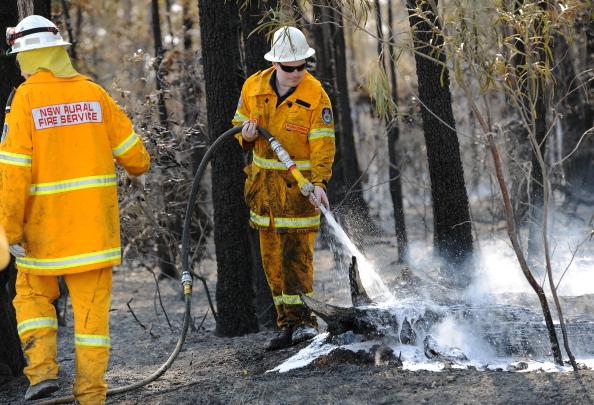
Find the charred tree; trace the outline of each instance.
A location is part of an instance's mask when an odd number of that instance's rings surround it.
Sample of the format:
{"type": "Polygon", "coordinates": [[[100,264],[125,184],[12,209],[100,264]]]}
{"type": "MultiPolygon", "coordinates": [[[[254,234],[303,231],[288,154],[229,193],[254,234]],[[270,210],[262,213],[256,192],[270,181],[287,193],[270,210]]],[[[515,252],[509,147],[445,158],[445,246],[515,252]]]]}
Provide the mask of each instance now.
{"type": "Polygon", "coordinates": [[[72,44],[67,48],[70,56],[73,61],[77,60],[76,46],[78,37],[74,37],[72,23],[70,15],[69,4],[69,0],[61,0],[62,12],[64,19],[65,24],[68,35],[68,41],[72,44]]]}
{"type": "MultiPolygon", "coordinates": [[[[269,0],[267,1],[250,1],[240,10],[243,51],[243,57],[245,68],[245,76],[248,77],[257,72],[270,66],[270,63],[263,58],[270,46],[263,31],[255,31],[268,8],[277,9],[277,0],[269,0]]],[[[276,323],[276,312],[270,289],[267,282],[261,259],[258,231],[250,228],[249,238],[254,267],[253,276],[256,312],[260,325],[274,327],[276,323]]],[[[248,164],[251,156],[247,156],[248,162],[248,164]]]]}
{"type": "Polygon", "coordinates": [[[322,83],[329,96],[333,106],[335,130],[336,153],[333,168],[333,176],[328,187],[330,200],[333,205],[340,220],[347,227],[367,228],[368,232],[375,232],[376,228],[370,218],[368,205],[364,199],[361,184],[361,172],[359,166],[354,137],[349,95],[343,23],[341,11],[338,5],[327,0],[323,0],[317,5],[313,5],[315,23],[312,29],[316,45],[316,69],[318,78],[322,83]]]}
{"type": "MultiPolygon", "coordinates": [[[[244,162],[240,146],[233,138],[222,144],[212,161],[212,191],[214,211],[214,237],[218,271],[216,294],[218,310],[216,333],[221,336],[235,336],[258,331],[258,326],[253,305],[253,290],[245,287],[252,285],[251,275],[252,261],[248,236],[248,210],[243,198],[243,188],[245,177],[243,173],[244,162]]],[[[242,79],[240,64],[239,35],[240,24],[237,3],[206,0],[199,0],[200,24],[207,110],[208,130],[211,141],[228,129],[240,94],[242,79]]]]}
{"type": "MultiPolygon", "coordinates": [[[[190,144],[192,148],[192,174],[196,171],[204,155],[207,142],[206,137],[199,124],[199,111],[198,98],[201,90],[195,67],[197,65],[191,32],[194,22],[190,12],[190,0],[182,0],[183,47],[183,60],[182,69],[181,92],[183,111],[183,124],[191,140],[190,144]]],[[[193,258],[196,263],[202,260],[207,239],[212,232],[212,226],[209,216],[204,210],[197,206],[193,214],[191,238],[195,247],[193,258]]],[[[201,186],[197,195],[206,197],[207,191],[201,186]]],[[[177,227],[181,228],[181,222],[177,227]]]]}
{"type": "MultiPolygon", "coordinates": [[[[393,116],[386,120],[387,138],[389,165],[389,187],[394,213],[394,218],[395,234],[398,247],[398,262],[402,263],[406,261],[408,247],[408,243],[405,222],[402,191],[399,166],[398,149],[399,128],[397,116],[393,116]]],[[[398,102],[397,91],[397,80],[396,76],[394,47],[391,42],[394,40],[390,34],[390,42],[388,45],[388,52],[391,84],[390,88],[392,101],[396,107],[398,102]]],[[[382,26],[382,22],[381,9],[379,0],[375,0],[376,20],[376,29],[378,37],[378,53],[381,69],[386,70],[383,45],[384,41],[382,26]]],[[[393,21],[391,0],[387,2],[388,12],[388,24],[391,34],[393,21]]]]}
{"type": "Polygon", "coordinates": [[[244,59],[246,76],[249,76],[258,71],[269,67],[271,63],[264,59],[264,54],[269,50],[270,46],[263,31],[255,31],[260,24],[260,22],[268,10],[277,8],[277,0],[259,0],[257,1],[250,1],[245,4],[245,8],[242,8],[240,12],[241,20],[241,27],[244,59]]]}
{"type": "MultiPolygon", "coordinates": [[[[547,127],[546,122],[546,84],[544,78],[538,76],[534,77],[528,72],[527,64],[542,63],[546,66],[545,48],[549,45],[544,43],[542,19],[538,19],[533,28],[536,48],[529,53],[525,46],[518,40],[518,44],[524,52],[518,56],[521,63],[519,67],[521,87],[526,90],[523,94],[521,107],[523,116],[528,118],[528,138],[527,142],[531,144],[531,165],[529,181],[529,221],[528,254],[529,259],[539,256],[543,249],[542,225],[543,221],[544,191],[543,181],[548,181],[544,176],[537,155],[545,156],[547,127]]],[[[524,0],[516,0],[516,7],[520,7],[524,0]]],[[[538,3],[542,8],[546,8],[546,0],[538,3]]]]}
{"type": "MultiPolygon", "coordinates": [[[[152,33],[153,37],[155,58],[153,62],[153,68],[155,71],[155,85],[157,93],[157,105],[160,127],[155,130],[161,133],[165,134],[169,131],[168,116],[164,97],[163,86],[163,73],[162,64],[164,53],[161,30],[159,4],[159,0],[151,0],[152,33]]],[[[167,237],[161,234],[157,240],[157,249],[158,263],[161,273],[160,277],[179,278],[175,265],[175,253],[172,249],[167,237]]],[[[172,194],[170,185],[166,181],[162,186],[162,194],[163,198],[172,194]]],[[[163,223],[163,229],[178,229],[178,226],[173,226],[167,223],[163,223]]],[[[167,215],[165,219],[161,221],[167,221],[167,215]]]]}
{"type": "Polygon", "coordinates": [[[159,2],[158,0],[151,0],[152,29],[155,55],[154,66],[153,66],[156,76],[156,88],[158,95],[158,107],[159,119],[162,129],[166,131],[168,130],[168,116],[163,91],[163,74],[162,65],[164,50],[162,42],[161,25],[160,21],[159,2]]]}
{"type": "MultiPolygon", "coordinates": [[[[16,269],[13,260],[6,270],[0,272],[0,385],[4,377],[10,377],[20,375],[24,367],[24,359],[19,338],[17,332],[15,312],[12,303],[15,293],[15,287],[16,269]]],[[[15,0],[0,2],[0,55],[0,74],[3,79],[0,83],[0,121],[4,123],[5,113],[4,107],[10,94],[22,81],[14,56],[5,55],[6,49],[6,39],[5,35],[7,27],[16,26],[19,19],[17,4],[15,0]]]]}
{"type": "MultiPolygon", "coordinates": [[[[419,90],[419,99],[422,105],[423,127],[427,151],[433,207],[434,237],[435,252],[453,266],[462,265],[472,255],[473,247],[468,198],[464,180],[464,176],[452,107],[451,94],[449,88],[449,74],[445,64],[445,54],[443,48],[444,37],[440,34],[441,28],[437,13],[433,8],[437,6],[437,1],[419,0],[407,0],[410,26],[412,30],[419,90]]],[[[458,281],[465,282],[463,274],[457,274],[458,281]]]]}

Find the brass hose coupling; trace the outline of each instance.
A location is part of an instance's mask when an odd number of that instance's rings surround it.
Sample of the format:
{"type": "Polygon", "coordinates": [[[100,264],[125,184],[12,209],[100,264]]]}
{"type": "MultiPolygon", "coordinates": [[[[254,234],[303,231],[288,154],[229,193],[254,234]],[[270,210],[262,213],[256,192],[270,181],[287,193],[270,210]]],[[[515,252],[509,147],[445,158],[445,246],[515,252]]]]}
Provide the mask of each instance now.
{"type": "Polygon", "coordinates": [[[192,285],[193,283],[192,278],[189,272],[185,271],[182,273],[181,282],[182,286],[184,295],[186,295],[191,294],[192,290],[192,285]]]}

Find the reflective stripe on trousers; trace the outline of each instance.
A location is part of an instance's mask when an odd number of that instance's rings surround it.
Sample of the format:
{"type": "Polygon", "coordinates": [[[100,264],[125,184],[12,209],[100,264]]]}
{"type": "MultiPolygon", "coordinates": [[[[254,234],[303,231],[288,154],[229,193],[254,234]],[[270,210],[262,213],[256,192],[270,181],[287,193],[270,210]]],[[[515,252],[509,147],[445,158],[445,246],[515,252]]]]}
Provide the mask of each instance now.
{"type": "Polygon", "coordinates": [[[17,258],[16,263],[27,268],[36,269],[58,270],[105,262],[109,262],[120,257],[121,251],[120,247],[100,251],[65,257],[46,259],[41,259],[30,257],[17,258]]]}
{"type": "MultiPolygon", "coordinates": [[[[291,218],[275,217],[273,223],[275,229],[286,229],[315,228],[320,226],[320,214],[310,217],[297,217],[291,218]]],[[[255,225],[263,227],[270,227],[270,217],[259,215],[250,210],[250,219],[255,225]]]]}

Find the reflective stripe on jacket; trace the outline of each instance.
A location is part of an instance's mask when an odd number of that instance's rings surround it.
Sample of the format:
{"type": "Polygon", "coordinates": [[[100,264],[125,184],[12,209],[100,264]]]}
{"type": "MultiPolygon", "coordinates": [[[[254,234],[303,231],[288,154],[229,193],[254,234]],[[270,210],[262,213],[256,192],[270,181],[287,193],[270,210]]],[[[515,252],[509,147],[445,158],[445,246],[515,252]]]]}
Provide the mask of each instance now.
{"type": "MultiPolygon", "coordinates": [[[[334,134],[334,123],[330,101],[318,80],[308,73],[292,94],[276,107],[277,96],[269,81],[275,69],[272,67],[249,77],[244,84],[236,112],[232,122],[234,126],[241,125],[246,119],[256,119],[259,126],[265,127],[282,144],[303,174],[307,178],[314,184],[325,188],[331,176],[335,151],[334,134]]],[[[266,140],[260,136],[254,143],[245,143],[238,133],[237,138],[245,151],[253,148],[253,161],[245,170],[247,177],[244,190],[246,201],[250,209],[250,223],[253,227],[261,229],[275,229],[279,231],[295,232],[319,229],[320,217],[306,197],[302,195],[295,180],[277,158],[266,140]]]]}
{"type": "Polygon", "coordinates": [[[150,159],[140,137],[134,132],[131,121],[102,88],[85,77],[57,78],[47,71],[41,71],[28,78],[15,92],[10,111],[6,116],[0,151],[0,224],[5,228],[10,244],[22,243],[27,255],[17,260],[19,270],[38,275],[56,275],[73,273],[116,265],[121,262],[117,189],[114,159],[132,175],[140,175],[149,169],[150,159]]]}

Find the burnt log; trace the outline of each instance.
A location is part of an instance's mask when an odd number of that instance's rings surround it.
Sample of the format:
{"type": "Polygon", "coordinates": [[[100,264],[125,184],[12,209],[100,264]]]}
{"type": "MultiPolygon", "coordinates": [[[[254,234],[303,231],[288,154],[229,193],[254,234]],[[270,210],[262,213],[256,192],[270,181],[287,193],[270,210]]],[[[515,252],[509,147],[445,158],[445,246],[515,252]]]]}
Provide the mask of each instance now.
{"type": "Polygon", "coordinates": [[[363,286],[358,269],[357,260],[355,256],[352,256],[352,260],[349,269],[349,278],[351,297],[352,303],[354,307],[357,307],[365,305],[373,305],[374,303],[369,297],[366,292],[363,286]]]}
{"type": "Polygon", "coordinates": [[[467,357],[460,349],[453,347],[449,347],[440,345],[433,339],[431,335],[427,335],[423,342],[425,355],[427,358],[446,362],[457,363],[465,361],[469,361],[467,357]]]}
{"type": "Polygon", "coordinates": [[[400,337],[400,342],[403,344],[409,344],[413,345],[416,344],[417,335],[415,331],[406,317],[405,317],[404,321],[403,321],[399,337],[400,337]]]}
{"type": "Polygon", "coordinates": [[[327,323],[328,327],[328,332],[332,335],[339,335],[349,331],[371,338],[380,337],[390,335],[397,336],[399,323],[397,317],[390,312],[379,308],[370,308],[362,309],[354,307],[346,308],[328,304],[302,294],[299,294],[304,305],[327,323]]]}

